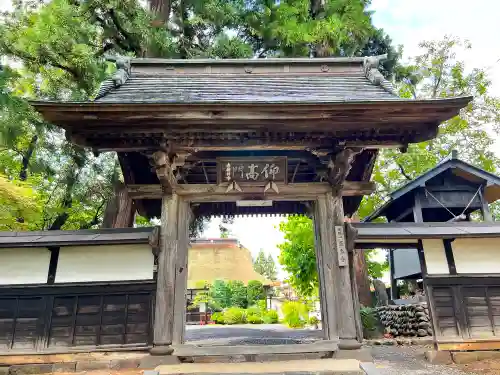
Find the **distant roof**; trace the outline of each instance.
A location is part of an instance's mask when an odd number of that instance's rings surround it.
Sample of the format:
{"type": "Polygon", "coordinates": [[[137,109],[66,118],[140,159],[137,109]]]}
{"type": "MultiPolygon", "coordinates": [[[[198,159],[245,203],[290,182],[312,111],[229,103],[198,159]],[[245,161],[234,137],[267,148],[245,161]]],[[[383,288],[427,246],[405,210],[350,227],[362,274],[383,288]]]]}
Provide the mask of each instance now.
{"type": "Polygon", "coordinates": [[[357,101],[402,100],[394,91],[391,83],[385,79],[377,69],[379,62],[387,56],[378,56],[369,58],[295,58],[251,59],[205,59],[183,60],[153,59],[134,59],[124,62],[116,61],[120,67],[115,75],[103,83],[96,98],[96,102],[119,103],[211,103],[217,102],[238,103],[285,103],[289,102],[312,103],[324,103],[357,101]]]}
{"type": "Polygon", "coordinates": [[[427,181],[452,168],[453,173],[472,182],[481,183],[485,183],[485,189],[484,198],[490,203],[500,199],[500,177],[470,164],[457,158],[457,154],[453,151],[449,156],[443,160],[435,167],[393,192],[389,196],[389,200],[377,210],[363,220],[364,222],[368,222],[380,216],[384,216],[385,211],[398,199],[420,187],[424,187],[427,181]]]}

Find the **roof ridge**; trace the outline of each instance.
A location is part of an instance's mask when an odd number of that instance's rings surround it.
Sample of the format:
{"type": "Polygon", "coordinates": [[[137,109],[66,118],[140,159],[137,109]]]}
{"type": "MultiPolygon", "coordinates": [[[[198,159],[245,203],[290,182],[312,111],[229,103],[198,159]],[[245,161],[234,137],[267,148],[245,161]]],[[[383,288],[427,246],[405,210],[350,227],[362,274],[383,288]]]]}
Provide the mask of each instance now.
{"type": "Polygon", "coordinates": [[[365,57],[363,64],[363,67],[366,78],[374,85],[379,86],[387,92],[393,95],[398,96],[391,82],[386,79],[378,69],[380,63],[388,58],[387,54],[382,55],[365,57]]]}
{"type": "Polygon", "coordinates": [[[94,100],[100,99],[114,89],[116,89],[125,84],[130,77],[131,73],[131,59],[127,57],[120,56],[116,58],[116,64],[117,70],[107,79],[102,82],[100,86],[97,94],[94,100]]]}

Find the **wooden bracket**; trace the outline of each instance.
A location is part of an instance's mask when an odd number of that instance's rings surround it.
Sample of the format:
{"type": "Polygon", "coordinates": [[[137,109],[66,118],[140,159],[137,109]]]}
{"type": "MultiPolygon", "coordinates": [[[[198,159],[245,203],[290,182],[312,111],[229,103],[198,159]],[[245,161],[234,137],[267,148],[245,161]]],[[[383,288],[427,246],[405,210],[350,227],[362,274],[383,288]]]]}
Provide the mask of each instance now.
{"type": "Polygon", "coordinates": [[[348,253],[349,252],[353,252],[355,248],[355,241],[357,237],[358,233],[358,231],[350,222],[346,222],[345,225],[346,245],[348,253]]]}
{"type": "Polygon", "coordinates": [[[362,152],[363,148],[346,148],[334,155],[330,160],[328,164],[328,174],[327,178],[329,183],[336,189],[340,190],[342,187],[352,167],[352,163],[357,155],[362,152]]]}
{"type": "Polygon", "coordinates": [[[158,255],[160,251],[160,227],[158,226],[154,228],[149,237],[149,245],[151,246],[153,255],[158,256],[158,255]]]}

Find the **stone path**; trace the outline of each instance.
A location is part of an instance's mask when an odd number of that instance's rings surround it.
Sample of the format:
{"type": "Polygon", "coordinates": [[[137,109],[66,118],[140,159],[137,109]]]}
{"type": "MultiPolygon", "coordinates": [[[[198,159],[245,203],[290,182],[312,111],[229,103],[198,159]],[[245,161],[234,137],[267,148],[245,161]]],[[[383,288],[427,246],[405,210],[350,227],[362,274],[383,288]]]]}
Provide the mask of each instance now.
{"type": "Polygon", "coordinates": [[[280,324],[263,324],[261,325],[244,325],[220,326],[216,325],[202,326],[187,326],[186,331],[186,341],[191,344],[208,345],[240,345],[259,344],[272,345],[302,343],[314,341],[322,338],[322,333],[320,330],[302,329],[292,329],[280,324]]]}
{"type": "Polygon", "coordinates": [[[432,365],[425,360],[423,352],[429,348],[419,347],[383,346],[373,346],[372,353],[376,365],[379,369],[382,375],[475,375],[475,372],[466,372],[462,371],[453,365],[432,365]]]}

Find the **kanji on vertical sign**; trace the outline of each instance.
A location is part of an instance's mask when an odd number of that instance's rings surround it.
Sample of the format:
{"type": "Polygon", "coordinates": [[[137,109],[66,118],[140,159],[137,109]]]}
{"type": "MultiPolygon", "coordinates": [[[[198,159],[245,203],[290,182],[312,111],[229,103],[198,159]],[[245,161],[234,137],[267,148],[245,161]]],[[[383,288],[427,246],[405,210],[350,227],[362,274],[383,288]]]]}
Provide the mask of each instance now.
{"type": "Polygon", "coordinates": [[[337,249],[338,259],[338,263],[340,267],[347,266],[348,264],[348,255],[347,253],[345,241],[344,226],[335,226],[335,234],[337,249]]]}

